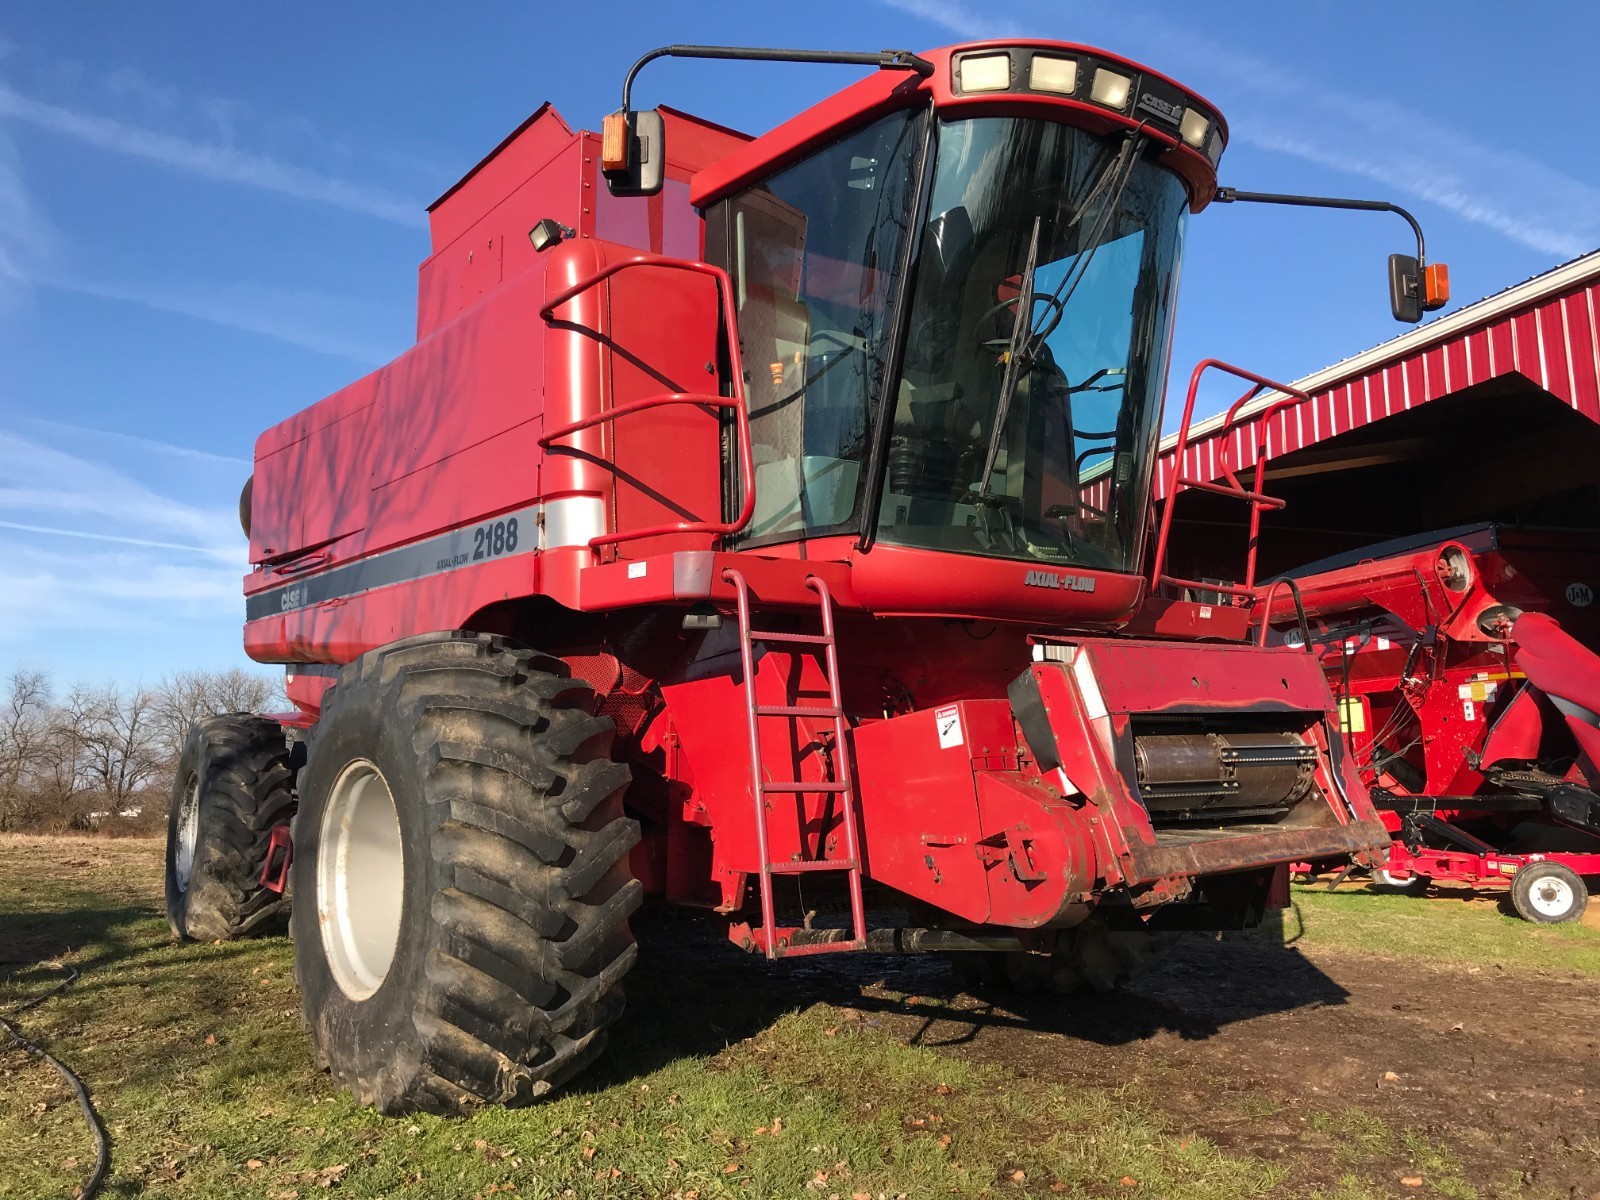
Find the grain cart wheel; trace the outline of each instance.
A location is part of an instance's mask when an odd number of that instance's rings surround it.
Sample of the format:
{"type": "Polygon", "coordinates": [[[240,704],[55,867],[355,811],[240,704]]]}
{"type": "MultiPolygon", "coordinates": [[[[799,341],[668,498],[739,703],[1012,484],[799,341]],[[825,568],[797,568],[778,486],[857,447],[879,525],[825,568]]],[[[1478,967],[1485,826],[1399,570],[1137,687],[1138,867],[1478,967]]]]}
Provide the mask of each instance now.
{"type": "Polygon", "coordinates": [[[596,1056],[622,1005],[621,981],[636,956],[628,921],[643,893],[626,861],[640,830],[621,810],[629,769],[609,759],[612,721],[592,715],[596,696],[561,664],[487,635],[441,633],[408,639],[369,653],[345,668],[327,696],[310,744],[295,829],[295,973],[319,1063],[359,1100],[391,1115],[413,1110],[454,1113],[476,1102],[515,1102],[539,1097],[574,1076],[596,1056]]]}
{"type": "Polygon", "coordinates": [[[1101,919],[1092,916],[1078,926],[1062,932],[1055,950],[1047,955],[1018,952],[959,952],[951,955],[952,967],[962,985],[977,991],[1009,991],[1022,994],[1046,993],[1064,995],[1089,991],[1105,993],[1127,984],[1155,963],[1163,948],[1162,935],[1144,930],[1112,930],[1101,919]]]}
{"type": "Polygon", "coordinates": [[[180,757],[170,800],[165,874],[168,923],[179,940],[227,940],[247,933],[285,908],[285,897],[262,886],[260,880],[273,827],[288,822],[294,801],[294,775],[284,731],[277,721],[245,714],[205,717],[191,728],[180,757]]]}
{"type": "Polygon", "coordinates": [[[1386,894],[1417,896],[1425,894],[1432,881],[1429,877],[1414,873],[1404,878],[1398,876],[1385,869],[1378,869],[1373,872],[1371,884],[1373,890],[1386,894]]]}
{"type": "Polygon", "coordinates": [[[1565,865],[1546,861],[1528,863],[1516,872],[1511,881],[1511,899],[1517,914],[1532,922],[1554,924],[1581,919],[1587,905],[1588,893],[1582,878],[1565,865]]]}

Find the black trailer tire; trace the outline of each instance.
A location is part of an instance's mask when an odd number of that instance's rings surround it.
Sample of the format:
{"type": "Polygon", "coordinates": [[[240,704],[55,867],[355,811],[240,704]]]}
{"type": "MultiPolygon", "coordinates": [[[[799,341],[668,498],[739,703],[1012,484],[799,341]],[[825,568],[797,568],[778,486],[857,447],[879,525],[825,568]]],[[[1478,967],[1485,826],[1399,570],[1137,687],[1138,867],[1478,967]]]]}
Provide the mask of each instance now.
{"type": "Polygon", "coordinates": [[[287,898],[261,885],[272,828],[289,823],[295,801],[290,753],[282,726],[272,719],[243,714],[206,717],[192,726],[181,753],[170,798],[165,874],[167,915],[173,934],[181,940],[210,941],[232,939],[251,932],[286,908],[287,898]]]}
{"type": "Polygon", "coordinates": [[[1588,890],[1582,878],[1563,864],[1545,861],[1527,863],[1513,876],[1510,890],[1513,907],[1520,916],[1531,922],[1549,924],[1565,923],[1581,919],[1587,906],[1588,890]]]}
{"type": "Polygon", "coordinates": [[[1144,930],[1115,930],[1093,915],[1078,926],[1060,933],[1056,949],[1049,953],[1003,952],[959,952],[951,955],[953,972],[962,985],[978,992],[1070,995],[1088,992],[1107,993],[1128,984],[1154,964],[1164,950],[1165,935],[1144,930]]]}
{"type": "Polygon", "coordinates": [[[390,1115],[417,1110],[454,1114],[479,1103],[517,1103],[541,1097],[577,1074],[598,1055],[624,1001],[621,982],[636,957],[629,921],[643,893],[627,862],[641,832],[621,808],[630,770],[609,758],[613,722],[593,714],[596,695],[561,664],[490,635],[443,633],[410,638],[368,653],[342,670],[312,733],[295,830],[295,973],[318,1062],[360,1101],[390,1115]],[[374,838],[364,850],[343,831],[358,825],[374,838]]]}

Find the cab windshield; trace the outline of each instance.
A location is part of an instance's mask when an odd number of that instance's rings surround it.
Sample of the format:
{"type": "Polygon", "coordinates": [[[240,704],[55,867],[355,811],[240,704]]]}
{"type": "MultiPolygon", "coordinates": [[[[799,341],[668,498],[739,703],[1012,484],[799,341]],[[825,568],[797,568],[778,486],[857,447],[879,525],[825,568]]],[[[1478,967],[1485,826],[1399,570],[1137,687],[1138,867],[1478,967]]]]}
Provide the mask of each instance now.
{"type": "Polygon", "coordinates": [[[706,212],[707,254],[733,276],[751,427],[757,508],[740,542],[751,545],[859,530],[875,510],[879,540],[908,546],[1123,571],[1138,565],[1187,198],[1178,177],[1144,158],[1139,135],[1102,137],[1034,117],[983,117],[939,122],[931,143],[935,158],[926,221],[913,226],[928,111],[894,112],[854,131],[706,212]],[[868,455],[880,417],[890,422],[882,490],[868,497],[868,455]],[[897,330],[905,331],[900,361],[892,361],[897,330]]]}
{"type": "Polygon", "coordinates": [[[1185,191],[1176,176],[1139,156],[1137,138],[1099,138],[1072,127],[1028,118],[980,118],[949,122],[941,127],[929,222],[923,232],[912,295],[905,355],[897,385],[887,477],[879,515],[878,538],[903,545],[1122,571],[1135,570],[1140,553],[1186,207],[1185,191]]]}

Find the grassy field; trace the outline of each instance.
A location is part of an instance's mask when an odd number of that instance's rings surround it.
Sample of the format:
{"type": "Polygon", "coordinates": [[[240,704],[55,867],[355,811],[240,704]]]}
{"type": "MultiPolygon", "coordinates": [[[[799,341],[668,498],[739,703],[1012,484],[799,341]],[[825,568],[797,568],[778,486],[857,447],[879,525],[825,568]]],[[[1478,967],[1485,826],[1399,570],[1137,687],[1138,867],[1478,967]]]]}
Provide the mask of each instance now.
{"type": "Polygon", "coordinates": [[[1536,926],[1510,914],[1489,892],[1476,896],[1465,890],[1441,891],[1424,903],[1413,897],[1375,893],[1353,883],[1330,893],[1321,884],[1294,888],[1294,904],[1284,926],[1287,940],[1304,939],[1308,944],[1477,965],[1576,972],[1600,978],[1600,896],[1593,899],[1583,921],[1556,926],[1536,926]]]}
{"type": "MultiPolygon", "coordinates": [[[[174,946],[159,911],[159,847],[149,842],[0,838],[0,960],[60,957],[84,973],[76,987],[26,1016],[25,1026],[88,1079],[115,1144],[110,1196],[309,1198],[329,1193],[366,1197],[815,1197],[819,1200],[964,1195],[1230,1199],[1281,1194],[1285,1179],[1308,1177],[1297,1160],[1223,1152],[1185,1128],[1171,1127],[1136,1089],[1063,1089],[1005,1069],[901,1044],[869,1012],[821,1003],[787,1006],[722,995],[690,965],[636,979],[634,1012],[600,1070],[581,1087],[529,1110],[487,1110],[467,1119],[386,1120],[356,1106],[313,1069],[291,979],[292,945],[281,935],[231,944],[174,946]],[[757,1010],[736,1026],[724,1014],[747,1001],[757,1010]]],[[[1392,945],[1392,924],[1420,915],[1428,953],[1520,962],[1535,952],[1543,964],[1600,974],[1600,930],[1531,930],[1481,904],[1453,906],[1300,891],[1298,936],[1354,946],[1392,945]]],[[[48,1069],[10,1049],[0,1050],[0,1197],[69,1196],[92,1151],[69,1093],[48,1069]]],[[[1413,1135],[1341,1113],[1315,1114],[1342,1149],[1330,1200],[1394,1194],[1382,1181],[1437,1152],[1413,1135]]],[[[47,986],[54,974],[12,966],[0,986],[0,1009],[47,986]]],[[[1475,1194],[1442,1168],[1437,1189],[1400,1194],[1475,1194]]]]}

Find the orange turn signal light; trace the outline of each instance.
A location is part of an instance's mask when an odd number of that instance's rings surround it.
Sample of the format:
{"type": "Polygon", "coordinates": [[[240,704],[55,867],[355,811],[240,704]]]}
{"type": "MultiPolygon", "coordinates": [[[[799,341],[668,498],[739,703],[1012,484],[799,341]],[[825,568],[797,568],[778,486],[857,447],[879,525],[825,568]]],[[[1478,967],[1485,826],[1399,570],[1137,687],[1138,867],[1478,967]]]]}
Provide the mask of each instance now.
{"type": "Polygon", "coordinates": [[[604,116],[602,126],[601,166],[604,172],[625,171],[628,166],[629,123],[625,111],[620,110],[604,116]]]}
{"type": "Polygon", "coordinates": [[[1435,263],[1425,266],[1423,273],[1423,309],[1430,311],[1443,307],[1450,299],[1449,269],[1446,263],[1435,263]]]}

